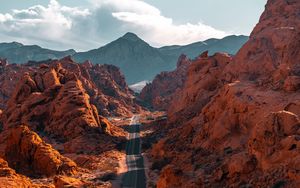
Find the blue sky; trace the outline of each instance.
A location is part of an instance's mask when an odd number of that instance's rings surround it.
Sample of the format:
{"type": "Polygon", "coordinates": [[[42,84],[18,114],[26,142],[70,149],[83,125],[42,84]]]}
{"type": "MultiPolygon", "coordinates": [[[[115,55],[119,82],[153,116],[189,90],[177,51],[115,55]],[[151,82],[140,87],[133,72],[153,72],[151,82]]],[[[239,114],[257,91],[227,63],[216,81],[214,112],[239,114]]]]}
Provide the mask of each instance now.
{"type": "Polygon", "coordinates": [[[85,50],[99,47],[119,37],[128,31],[133,32],[137,34],[146,41],[155,46],[159,46],[175,44],[185,44],[210,38],[221,38],[227,35],[234,34],[240,34],[249,35],[263,11],[267,0],[186,0],[182,1],[166,0],[58,0],[12,0],[8,1],[0,0],[1,4],[0,9],[0,41],[18,41],[27,44],[37,44],[45,47],[57,49],[64,49],[73,48],[77,50],[85,50]]]}

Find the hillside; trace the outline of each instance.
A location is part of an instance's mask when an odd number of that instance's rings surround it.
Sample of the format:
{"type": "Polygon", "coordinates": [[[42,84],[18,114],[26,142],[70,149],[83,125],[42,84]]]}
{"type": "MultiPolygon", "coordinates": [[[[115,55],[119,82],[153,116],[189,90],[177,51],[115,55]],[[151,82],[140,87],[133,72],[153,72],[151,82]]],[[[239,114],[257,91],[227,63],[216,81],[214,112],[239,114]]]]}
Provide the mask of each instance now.
{"type": "Polygon", "coordinates": [[[0,56],[1,58],[5,58],[7,59],[9,63],[14,63],[19,64],[26,63],[29,61],[39,61],[51,59],[59,59],[69,55],[72,55],[76,53],[76,51],[72,49],[64,51],[57,51],[43,48],[39,46],[35,45],[24,45],[20,43],[14,42],[10,42],[12,43],[0,43],[0,56]]]}
{"type": "Polygon", "coordinates": [[[158,49],[152,47],[133,33],[127,33],[122,37],[98,49],[95,49],[87,52],[77,53],[72,57],[77,61],[82,62],[86,60],[90,60],[95,64],[110,64],[118,66],[122,71],[125,74],[126,80],[129,84],[135,83],[139,81],[152,79],[155,74],[163,70],[168,70],[172,68],[172,66],[164,55],[160,53],[158,49]]]}
{"type": "Polygon", "coordinates": [[[76,53],[75,50],[57,51],[43,48],[36,45],[25,45],[16,42],[8,43],[0,43],[0,58],[6,58],[10,64],[11,63],[21,64],[30,61],[39,61],[51,59],[59,59],[71,55],[73,59],[81,63],[89,59],[94,64],[111,64],[119,67],[124,74],[128,84],[133,84],[147,80],[152,80],[155,76],[157,74],[163,71],[169,71],[175,69],[178,57],[182,54],[186,54],[189,58],[193,59],[203,52],[208,50],[210,55],[218,51],[226,52],[234,55],[249,38],[245,36],[229,36],[222,39],[209,39],[203,42],[197,42],[192,44],[181,46],[167,46],[159,48],[153,47],[133,33],[126,33],[125,35],[106,45],[97,49],[93,49],[89,51],[76,53]]]}
{"type": "Polygon", "coordinates": [[[151,46],[136,35],[132,33],[126,33],[124,36],[100,48],[85,52],[77,53],[73,56],[76,61],[82,62],[86,60],[90,60],[95,64],[112,64],[120,67],[125,76],[128,83],[132,84],[146,80],[152,80],[157,73],[164,71],[169,71],[175,69],[178,57],[182,54],[185,54],[192,59],[208,49],[210,53],[214,53],[218,51],[223,51],[228,53],[235,54],[248,39],[246,36],[229,36],[222,39],[210,39],[203,42],[197,42],[189,45],[181,46],[167,46],[159,48],[155,48],[151,46]]]}
{"type": "Polygon", "coordinates": [[[159,176],[156,187],[161,188],[174,187],[294,187],[299,187],[300,177],[299,143],[300,113],[300,68],[299,37],[300,21],[299,17],[300,1],[292,0],[269,0],[259,22],[251,33],[249,41],[243,46],[235,56],[224,53],[217,53],[211,56],[204,53],[189,64],[184,79],[179,68],[172,72],[162,74],[141,93],[148,99],[149,97],[154,107],[157,99],[162,100],[160,107],[166,102],[168,120],[154,135],[162,134],[149,153],[153,162],[152,168],[157,170],[153,177],[159,176]],[[174,75],[178,79],[185,80],[184,85],[176,86],[174,75]]]}
{"type": "Polygon", "coordinates": [[[159,51],[165,55],[171,56],[172,58],[176,58],[172,61],[176,61],[179,56],[179,55],[184,54],[188,56],[189,58],[193,59],[205,51],[208,51],[210,56],[217,52],[225,52],[231,54],[236,54],[238,50],[242,47],[244,43],[246,43],[249,38],[248,36],[238,35],[240,36],[232,35],[226,37],[222,39],[210,39],[206,40],[206,41],[193,43],[188,45],[180,46],[167,46],[159,48],[159,51]]]}

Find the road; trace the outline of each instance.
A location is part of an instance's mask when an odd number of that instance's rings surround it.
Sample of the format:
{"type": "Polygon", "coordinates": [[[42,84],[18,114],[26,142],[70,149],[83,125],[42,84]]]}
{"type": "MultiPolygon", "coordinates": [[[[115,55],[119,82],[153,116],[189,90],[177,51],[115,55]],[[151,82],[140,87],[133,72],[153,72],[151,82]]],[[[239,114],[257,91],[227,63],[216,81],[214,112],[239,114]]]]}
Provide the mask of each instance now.
{"type": "Polygon", "coordinates": [[[146,177],[145,173],[144,160],[142,155],[141,154],[141,149],[140,130],[139,117],[137,116],[133,116],[131,120],[128,132],[129,132],[128,140],[126,144],[126,163],[128,171],[123,175],[122,180],[122,187],[125,188],[146,188],[146,177]]]}

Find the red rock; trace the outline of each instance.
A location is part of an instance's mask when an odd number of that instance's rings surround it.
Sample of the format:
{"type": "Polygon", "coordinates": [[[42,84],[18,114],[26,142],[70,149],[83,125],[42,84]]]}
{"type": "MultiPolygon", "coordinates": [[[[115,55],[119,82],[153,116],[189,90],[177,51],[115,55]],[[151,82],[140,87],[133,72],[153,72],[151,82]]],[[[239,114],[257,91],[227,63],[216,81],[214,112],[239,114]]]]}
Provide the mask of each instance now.
{"type": "Polygon", "coordinates": [[[174,166],[166,166],[162,172],[162,173],[157,183],[157,187],[159,188],[178,187],[187,187],[187,185],[184,181],[182,177],[178,176],[179,174],[180,176],[180,170],[176,169],[176,167],[174,166]]]}
{"type": "Polygon", "coordinates": [[[209,102],[210,98],[216,94],[219,88],[223,86],[222,75],[225,66],[233,60],[229,55],[225,54],[218,53],[213,56],[209,57],[202,55],[189,66],[186,82],[181,90],[174,94],[174,99],[171,103],[168,112],[169,117],[170,121],[179,121],[178,117],[188,119],[197,113],[200,113],[202,108],[209,102]]]}
{"type": "Polygon", "coordinates": [[[258,161],[260,166],[263,170],[267,170],[274,167],[276,165],[282,165],[294,170],[299,171],[300,167],[300,157],[298,149],[300,147],[298,139],[300,139],[300,122],[298,116],[290,112],[284,111],[280,111],[282,112],[272,113],[262,121],[257,124],[253,129],[250,136],[248,149],[250,154],[254,154],[258,161]]]}
{"type": "Polygon", "coordinates": [[[288,77],[287,77],[284,83],[283,87],[285,91],[293,92],[298,90],[299,88],[300,90],[300,77],[298,76],[290,76],[288,77]]]}
{"type": "Polygon", "coordinates": [[[20,173],[31,176],[40,176],[44,175],[47,176],[51,176],[59,174],[73,174],[77,172],[77,167],[75,163],[69,159],[62,156],[48,144],[42,141],[40,137],[35,133],[31,131],[25,126],[21,126],[11,130],[10,136],[8,137],[7,144],[5,151],[5,157],[11,167],[18,170],[20,173]]]}
{"type": "Polygon", "coordinates": [[[264,83],[264,86],[281,89],[286,79],[290,76],[299,76],[300,67],[298,63],[300,59],[300,54],[298,53],[300,49],[299,40],[300,34],[298,30],[300,26],[300,19],[296,12],[299,8],[299,1],[293,1],[281,0],[271,1],[269,0],[259,22],[254,29],[250,36],[249,40],[236,55],[235,62],[230,68],[228,67],[230,73],[241,79],[245,79],[255,81],[260,83],[264,83]]]}
{"type": "Polygon", "coordinates": [[[213,57],[209,57],[204,54],[197,59],[190,65],[186,81],[182,89],[177,92],[168,110],[168,126],[163,127],[167,133],[162,140],[157,143],[151,153],[154,161],[168,161],[167,165],[161,169],[157,187],[178,187],[186,185],[190,187],[270,187],[285,184],[289,187],[297,187],[300,181],[299,177],[299,130],[300,126],[299,119],[300,112],[299,77],[300,67],[299,38],[300,20],[298,14],[300,7],[300,1],[292,0],[269,0],[259,22],[252,33],[249,40],[233,59],[223,54],[218,54],[213,57]],[[180,169],[180,173],[175,174],[176,169],[180,169]],[[184,182],[185,184],[177,185],[184,182]]]}
{"type": "Polygon", "coordinates": [[[38,90],[43,92],[45,89],[55,85],[63,84],[67,81],[79,79],[81,81],[83,86],[90,98],[90,102],[94,104],[98,109],[100,114],[106,116],[114,115],[121,116],[128,116],[132,115],[132,112],[138,112],[142,109],[134,102],[133,92],[128,87],[123,76],[117,67],[110,65],[93,65],[87,61],[85,64],[79,64],[73,61],[69,56],[58,61],[32,62],[22,65],[3,65],[0,71],[0,109],[4,109],[7,105],[8,98],[13,95],[15,89],[20,81],[26,74],[30,76],[31,80],[34,81],[38,90]]]}
{"type": "Polygon", "coordinates": [[[17,174],[14,170],[9,167],[7,162],[1,158],[0,159],[0,181],[1,187],[9,188],[13,188],[17,187],[22,188],[28,188],[33,187],[33,185],[29,179],[24,176],[17,174]]]}
{"type": "Polygon", "coordinates": [[[76,163],[58,153],[73,155],[81,153],[88,155],[98,154],[107,150],[113,150],[123,137],[115,136],[116,128],[104,117],[99,114],[112,116],[110,115],[129,116],[134,112],[138,112],[142,109],[134,102],[133,92],[129,90],[124,78],[117,67],[106,65],[92,65],[88,63],[81,65],[74,62],[68,57],[58,61],[32,62],[22,65],[5,65],[0,72],[0,93],[2,97],[0,102],[4,110],[1,116],[1,129],[3,124],[3,131],[0,129],[0,156],[5,158],[16,171],[26,175],[35,177],[46,176],[50,177],[58,174],[62,174],[71,179],[69,175],[76,173],[78,169],[76,163]],[[53,149],[51,145],[59,150],[59,152],[53,149]],[[25,124],[27,127],[20,126],[25,124]],[[43,140],[47,141],[48,145],[43,140]]]}
{"type": "Polygon", "coordinates": [[[159,110],[165,110],[169,107],[170,103],[173,98],[175,92],[183,87],[185,81],[188,68],[191,63],[187,56],[183,55],[181,55],[178,60],[176,70],[175,70],[171,72],[163,72],[156,76],[152,83],[146,85],[141,92],[140,97],[143,101],[151,105],[154,109],[159,110]]]}
{"type": "Polygon", "coordinates": [[[231,157],[228,162],[225,163],[228,165],[228,175],[229,177],[233,177],[238,174],[247,174],[254,170],[256,167],[256,162],[255,158],[252,157],[252,158],[246,153],[241,152],[232,156],[231,157]]]}
{"type": "Polygon", "coordinates": [[[78,179],[70,177],[62,176],[55,176],[54,179],[54,184],[56,188],[60,188],[71,187],[73,188],[78,187],[85,187],[85,186],[87,183],[78,179]]]}

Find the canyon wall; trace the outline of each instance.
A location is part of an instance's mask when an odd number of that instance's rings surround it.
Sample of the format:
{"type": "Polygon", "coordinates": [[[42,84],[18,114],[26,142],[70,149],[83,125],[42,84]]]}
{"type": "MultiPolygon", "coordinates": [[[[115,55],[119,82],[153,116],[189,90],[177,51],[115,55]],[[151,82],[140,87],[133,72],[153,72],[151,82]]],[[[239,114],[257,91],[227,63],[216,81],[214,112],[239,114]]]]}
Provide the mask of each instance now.
{"type": "Polygon", "coordinates": [[[300,124],[300,96],[299,91],[300,61],[300,19],[299,15],[300,1],[294,0],[269,0],[259,22],[252,32],[249,40],[232,59],[229,55],[217,53],[213,56],[203,56],[191,63],[183,88],[176,93],[168,111],[168,134],[155,145],[151,152],[154,161],[159,162],[164,161],[156,187],[239,187],[243,186],[262,187],[276,187],[280,186],[297,187],[300,182],[300,154],[299,150],[300,124]]]}

